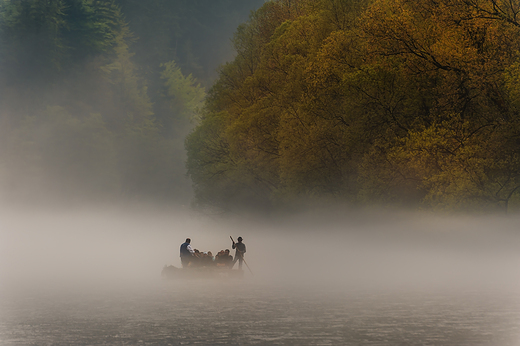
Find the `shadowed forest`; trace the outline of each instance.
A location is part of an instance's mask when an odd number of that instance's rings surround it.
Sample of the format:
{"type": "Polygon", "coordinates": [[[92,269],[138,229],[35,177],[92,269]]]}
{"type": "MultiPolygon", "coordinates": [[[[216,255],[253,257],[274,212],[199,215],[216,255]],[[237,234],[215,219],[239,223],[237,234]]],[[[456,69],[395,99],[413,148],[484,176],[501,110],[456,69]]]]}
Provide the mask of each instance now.
{"type": "Polygon", "coordinates": [[[184,139],[196,123],[196,112],[203,104],[207,89],[215,80],[217,67],[234,56],[231,38],[238,25],[247,20],[250,12],[264,4],[263,0],[240,0],[182,1],[160,0],[0,0],[0,192],[4,202],[37,203],[57,202],[78,204],[87,202],[146,201],[189,203],[192,197],[191,181],[186,177],[184,139]]]}
{"type": "Polygon", "coordinates": [[[0,0],[0,187],[4,200],[36,201],[54,198],[70,202],[126,200],[189,201],[194,193],[194,207],[227,210],[249,208],[269,210],[315,204],[385,205],[448,210],[517,210],[520,204],[520,0],[308,0],[245,1],[233,0],[191,1],[84,0],[14,1],[0,0]]]}

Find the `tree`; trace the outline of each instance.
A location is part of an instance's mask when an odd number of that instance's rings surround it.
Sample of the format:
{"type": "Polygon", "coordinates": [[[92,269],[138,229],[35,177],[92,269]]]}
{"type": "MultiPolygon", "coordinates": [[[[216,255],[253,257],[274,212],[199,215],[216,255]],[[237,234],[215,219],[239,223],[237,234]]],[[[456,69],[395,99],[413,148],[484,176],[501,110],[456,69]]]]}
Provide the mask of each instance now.
{"type": "Polygon", "coordinates": [[[518,115],[516,85],[519,44],[516,20],[516,2],[492,1],[375,0],[368,3],[342,0],[318,1],[275,1],[267,4],[253,15],[250,22],[238,29],[235,41],[237,58],[221,70],[219,79],[210,93],[201,123],[187,142],[189,170],[201,201],[229,206],[235,199],[225,194],[246,195],[248,200],[262,200],[273,205],[291,203],[309,198],[371,203],[378,202],[453,208],[507,208],[518,193],[517,143],[518,115]],[[214,148],[215,160],[197,153],[202,148],[208,153],[214,148]],[[206,198],[208,192],[219,199],[206,198]],[[219,130],[209,131],[208,126],[215,126],[219,130]]]}
{"type": "Polygon", "coordinates": [[[427,84],[421,83],[430,94],[430,102],[416,113],[412,126],[406,126],[407,134],[397,141],[391,137],[386,143],[378,143],[386,150],[372,151],[368,154],[380,156],[380,161],[389,163],[379,170],[374,159],[366,158],[365,163],[373,162],[365,167],[364,177],[370,177],[367,181],[388,181],[387,191],[393,191],[404,180],[417,182],[416,189],[423,191],[424,201],[427,205],[468,206],[507,206],[509,200],[516,191],[516,145],[503,147],[493,142],[514,144],[510,141],[517,135],[509,129],[516,128],[516,113],[509,103],[505,87],[504,72],[515,59],[514,53],[518,48],[518,41],[507,39],[515,36],[516,26],[485,16],[467,2],[433,1],[390,3],[381,0],[367,12],[368,18],[364,27],[374,53],[384,59],[397,56],[405,59],[404,66],[410,73],[428,75],[427,84]],[[388,167],[400,173],[389,172],[388,167]]]}
{"type": "Polygon", "coordinates": [[[204,97],[204,91],[193,77],[183,75],[173,62],[165,64],[160,95],[153,95],[157,104],[152,103],[147,80],[143,78],[141,66],[136,65],[132,45],[135,39],[118,6],[112,0],[62,0],[40,1],[35,0],[11,1],[1,1],[0,41],[3,48],[0,52],[0,71],[4,77],[0,81],[0,94],[3,98],[0,111],[2,155],[6,162],[14,163],[1,169],[14,185],[29,187],[24,191],[43,191],[48,187],[68,200],[70,196],[125,198],[136,199],[157,198],[171,200],[189,198],[189,184],[185,178],[183,140],[192,125],[193,114],[204,97]],[[39,186],[30,185],[37,180],[39,186]]]}
{"type": "Polygon", "coordinates": [[[334,128],[336,120],[322,119],[316,115],[307,99],[313,95],[307,82],[312,66],[319,66],[316,55],[324,40],[336,27],[320,15],[321,8],[312,2],[300,1],[279,1],[268,3],[253,15],[249,24],[239,27],[235,37],[236,59],[221,70],[220,78],[211,91],[200,127],[201,131],[217,121],[223,132],[205,141],[197,130],[187,140],[189,173],[194,181],[198,198],[207,202],[217,201],[206,198],[205,189],[210,189],[215,196],[219,195],[219,204],[227,207],[237,203],[237,196],[240,204],[271,205],[297,194],[310,196],[322,194],[339,195],[338,185],[344,180],[345,156],[342,152],[343,142],[338,147],[338,135],[343,140],[342,129],[334,128]],[[190,160],[198,157],[202,146],[208,153],[214,145],[218,148],[224,148],[217,160],[190,160]]]}

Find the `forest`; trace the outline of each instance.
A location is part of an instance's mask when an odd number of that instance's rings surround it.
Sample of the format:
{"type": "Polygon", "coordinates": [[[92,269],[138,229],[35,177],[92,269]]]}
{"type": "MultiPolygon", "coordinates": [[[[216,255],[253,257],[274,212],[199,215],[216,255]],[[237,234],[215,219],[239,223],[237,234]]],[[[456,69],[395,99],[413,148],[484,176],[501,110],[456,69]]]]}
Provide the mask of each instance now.
{"type": "Polygon", "coordinates": [[[3,202],[74,203],[127,200],[190,203],[198,209],[237,210],[277,210],[313,205],[385,206],[440,210],[511,211],[520,208],[520,1],[514,0],[145,0],[0,0],[0,194],[3,202]]]}
{"type": "Polygon", "coordinates": [[[237,29],[234,38],[236,57],[221,68],[217,80],[209,91],[196,128],[186,140],[188,173],[194,184],[196,205],[232,210],[239,208],[276,208],[337,203],[358,206],[389,206],[450,211],[518,211],[520,192],[520,1],[513,0],[279,0],[267,2],[237,29]]]}
{"type": "Polygon", "coordinates": [[[202,108],[207,88],[215,81],[217,66],[234,57],[231,38],[237,26],[248,19],[250,12],[264,4],[262,0],[0,0],[0,194],[2,202],[43,204],[52,202],[70,204],[127,201],[151,201],[189,204],[192,194],[191,183],[186,174],[184,140],[196,123],[198,109],[202,108]]]}

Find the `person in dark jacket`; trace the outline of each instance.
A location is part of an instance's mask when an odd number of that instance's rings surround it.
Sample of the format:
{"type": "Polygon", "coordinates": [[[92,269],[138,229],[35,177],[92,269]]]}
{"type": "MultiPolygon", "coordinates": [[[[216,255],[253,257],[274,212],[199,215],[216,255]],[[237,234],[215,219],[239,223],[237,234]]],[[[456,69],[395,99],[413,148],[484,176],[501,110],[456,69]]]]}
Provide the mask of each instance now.
{"type": "Polygon", "coordinates": [[[226,249],[224,253],[224,262],[227,267],[231,267],[233,264],[233,256],[230,255],[230,250],[228,249],[226,249]]]}
{"type": "Polygon", "coordinates": [[[185,242],[186,243],[181,244],[180,249],[180,255],[182,266],[183,268],[187,268],[189,264],[192,260],[194,252],[190,244],[192,239],[188,238],[187,238],[185,242]]]}
{"type": "Polygon", "coordinates": [[[242,270],[242,264],[244,260],[244,255],[246,251],[246,247],[244,243],[242,242],[243,238],[242,237],[238,237],[237,239],[237,243],[233,242],[232,249],[236,249],[235,258],[232,263],[231,267],[231,269],[238,260],[239,262],[239,269],[242,270]]]}

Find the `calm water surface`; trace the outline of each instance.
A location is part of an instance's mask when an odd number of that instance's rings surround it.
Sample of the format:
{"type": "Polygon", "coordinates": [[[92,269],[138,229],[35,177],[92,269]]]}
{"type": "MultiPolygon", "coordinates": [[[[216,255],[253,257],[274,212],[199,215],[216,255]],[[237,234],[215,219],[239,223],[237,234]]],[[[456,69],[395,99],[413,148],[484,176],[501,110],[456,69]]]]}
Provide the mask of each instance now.
{"type": "Polygon", "coordinates": [[[339,218],[316,215],[302,215],[294,219],[251,222],[241,220],[215,221],[178,213],[107,211],[48,212],[14,211],[0,209],[0,346],[25,345],[374,345],[520,346],[520,216],[507,218],[438,218],[422,215],[379,215],[339,218]],[[248,261],[256,275],[247,274],[243,280],[229,281],[209,280],[161,281],[160,271],[165,263],[179,264],[178,247],[189,234],[198,249],[216,251],[230,247],[230,235],[243,236],[248,247],[248,261]]]}
{"type": "Polygon", "coordinates": [[[300,285],[261,284],[246,280],[231,282],[195,280],[186,282],[158,282],[146,287],[92,287],[88,289],[30,289],[4,292],[1,296],[0,345],[497,345],[520,345],[520,295],[515,292],[500,289],[400,290],[385,291],[350,289],[346,287],[322,287],[318,284],[300,285]]]}

